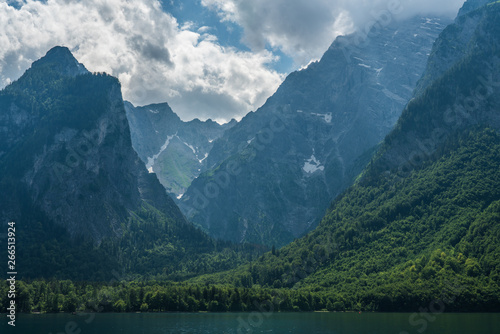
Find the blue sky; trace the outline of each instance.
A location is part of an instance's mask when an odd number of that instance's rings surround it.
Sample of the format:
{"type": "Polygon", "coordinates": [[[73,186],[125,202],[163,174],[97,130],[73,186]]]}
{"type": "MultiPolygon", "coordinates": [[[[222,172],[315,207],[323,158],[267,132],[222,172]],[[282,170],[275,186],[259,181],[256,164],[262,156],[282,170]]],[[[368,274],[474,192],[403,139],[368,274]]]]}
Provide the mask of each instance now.
{"type": "MultiPolygon", "coordinates": [[[[242,42],[243,34],[243,28],[239,25],[230,21],[222,21],[220,16],[214,11],[209,9],[201,4],[201,0],[161,0],[162,6],[165,11],[171,13],[178,20],[181,25],[188,23],[192,23],[198,28],[205,26],[210,28],[210,32],[217,36],[219,43],[224,46],[230,46],[245,51],[251,51],[249,47],[242,42]]],[[[281,73],[287,74],[297,69],[299,65],[295,64],[292,58],[284,53],[278,48],[271,48],[268,44],[266,47],[276,55],[280,60],[273,62],[268,66],[281,73]]]]}
{"type": "Polygon", "coordinates": [[[390,20],[401,20],[413,15],[440,15],[455,16],[464,0],[208,0],[88,0],[84,1],[64,0],[0,0],[0,89],[16,79],[35,61],[56,45],[67,46],[80,61],[92,72],[106,72],[120,79],[124,98],[136,105],[167,102],[183,120],[210,118],[222,122],[241,118],[250,111],[258,109],[277,89],[288,73],[302,68],[319,59],[338,35],[349,33],[363,27],[377,13],[396,6],[399,10],[390,16],[390,20]]]}
{"type": "Polygon", "coordinates": [[[162,0],[161,2],[164,11],[172,14],[179,22],[182,25],[191,21],[197,29],[203,26],[207,26],[211,28],[211,32],[217,36],[221,44],[227,46],[234,46],[241,49],[248,49],[241,41],[243,30],[240,26],[231,22],[221,22],[220,18],[217,13],[201,5],[201,0],[162,0]]]}

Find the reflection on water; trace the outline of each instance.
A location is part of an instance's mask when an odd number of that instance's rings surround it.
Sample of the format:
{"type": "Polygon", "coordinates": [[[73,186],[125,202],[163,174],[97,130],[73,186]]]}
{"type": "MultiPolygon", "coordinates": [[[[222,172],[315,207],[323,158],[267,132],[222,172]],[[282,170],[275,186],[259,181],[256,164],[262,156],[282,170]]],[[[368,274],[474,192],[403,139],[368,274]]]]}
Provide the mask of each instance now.
{"type": "Polygon", "coordinates": [[[276,313],[263,314],[254,312],[252,313],[155,313],[133,314],[89,314],[71,315],[67,314],[19,315],[14,328],[8,326],[5,316],[0,326],[0,333],[45,334],[108,334],[121,333],[125,334],[196,333],[214,333],[221,334],[258,333],[355,334],[365,333],[372,334],[457,334],[468,333],[481,334],[500,333],[500,314],[438,314],[431,317],[414,316],[404,313],[276,313]]]}

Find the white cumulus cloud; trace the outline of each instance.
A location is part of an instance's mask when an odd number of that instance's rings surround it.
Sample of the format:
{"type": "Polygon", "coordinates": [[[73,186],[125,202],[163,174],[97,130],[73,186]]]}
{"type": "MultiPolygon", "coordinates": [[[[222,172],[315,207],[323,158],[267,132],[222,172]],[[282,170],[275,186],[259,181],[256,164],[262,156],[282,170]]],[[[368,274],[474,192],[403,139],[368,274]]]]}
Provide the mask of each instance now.
{"type": "Polygon", "coordinates": [[[279,49],[294,59],[298,67],[306,65],[312,60],[319,59],[338,35],[349,33],[359,29],[363,29],[366,24],[376,19],[382,11],[392,10],[391,19],[402,19],[416,14],[443,15],[452,16],[456,15],[464,0],[250,0],[201,0],[203,5],[219,13],[222,19],[239,24],[244,30],[244,36],[243,41],[254,50],[261,50],[269,47],[279,49]]]}
{"type": "Polygon", "coordinates": [[[215,36],[211,35],[209,29],[190,30],[190,25],[180,26],[175,18],[163,11],[158,1],[148,0],[88,0],[84,1],[70,0],[48,0],[43,2],[29,0],[17,2],[21,5],[16,9],[5,1],[0,1],[0,87],[16,79],[35,61],[56,45],[67,46],[90,71],[110,73],[120,79],[125,98],[137,105],[167,101],[184,120],[198,117],[202,119],[210,118],[223,121],[234,117],[238,118],[257,108],[276,90],[283,78],[279,73],[269,69],[269,64],[277,59],[267,50],[246,52],[219,45],[215,36]]]}

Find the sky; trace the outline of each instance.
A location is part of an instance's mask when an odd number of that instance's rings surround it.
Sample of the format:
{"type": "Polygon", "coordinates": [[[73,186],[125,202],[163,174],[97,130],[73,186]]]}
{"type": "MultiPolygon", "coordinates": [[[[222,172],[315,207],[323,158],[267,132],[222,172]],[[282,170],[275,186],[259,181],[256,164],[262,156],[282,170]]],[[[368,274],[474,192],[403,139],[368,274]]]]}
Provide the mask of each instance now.
{"type": "Polygon", "coordinates": [[[389,20],[400,20],[416,14],[455,16],[464,0],[160,0],[0,0],[0,88],[19,78],[32,62],[45,55],[48,50],[56,45],[67,46],[81,63],[93,72],[106,72],[117,77],[121,81],[124,98],[136,105],[165,102],[184,120],[211,118],[219,122],[226,122],[233,118],[240,119],[250,111],[258,109],[275,91],[290,72],[301,69],[320,58],[337,36],[359,30],[380,17],[382,13],[390,13],[389,20]]]}

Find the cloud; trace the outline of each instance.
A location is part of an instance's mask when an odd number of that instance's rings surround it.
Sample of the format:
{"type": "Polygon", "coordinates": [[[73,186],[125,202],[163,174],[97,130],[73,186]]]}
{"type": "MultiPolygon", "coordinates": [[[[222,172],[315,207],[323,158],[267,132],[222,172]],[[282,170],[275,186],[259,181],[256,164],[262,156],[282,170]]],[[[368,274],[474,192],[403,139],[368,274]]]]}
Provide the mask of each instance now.
{"type": "Polygon", "coordinates": [[[19,77],[34,61],[42,56],[55,45],[63,45],[70,48],[77,59],[91,71],[110,73],[121,80],[124,97],[137,105],[167,101],[183,119],[191,119],[195,117],[228,120],[234,117],[238,118],[262,105],[266,98],[274,92],[283,79],[282,75],[269,69],[268,65],[277,59],[270,52],[263,50],[245,52],[219,45],[216,37],[210,34],[208,28],[192,32],[190,25],[180,26],[175,18],[163,11],[158,1],[144,0],[129,1],[125,0],[48,0],[43,2],[28,0],[16,8],[0,1],[0,83],[2,87],[19,77]]]}
{"type": "Polygon", "coordinates": [[[243,42],[254,50],[262,50],[269,46],[280,50],[293,58],[299,67],[307,64],[312,60],[319,59],[338,35],[352,32],[359,28],[363,29],[364,25],[380,12],[389,8],[397,8],[397,13],[393,19],[401,19],[418,14],[427,14],[455,16],[464,0],[444,0],[440,2],[433,0],[295,0],[202,0],[203,5],[219,13],[222,19],[239,24],[244,30],[243,42]]]}

